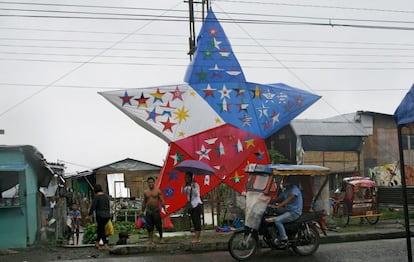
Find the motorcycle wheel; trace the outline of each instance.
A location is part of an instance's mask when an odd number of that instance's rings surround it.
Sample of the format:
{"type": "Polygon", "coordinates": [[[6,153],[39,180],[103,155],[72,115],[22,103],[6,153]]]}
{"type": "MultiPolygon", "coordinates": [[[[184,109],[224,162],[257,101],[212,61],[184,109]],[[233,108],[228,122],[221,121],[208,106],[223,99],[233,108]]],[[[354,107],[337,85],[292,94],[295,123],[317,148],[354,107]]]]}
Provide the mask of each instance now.
{"type": "Polygon", "coordinates": [[[317,251],[318,248],[320,243],[320,236],[318,230],[314,225],[310,224],[308,224],[309,231],[306,227],[301,228],[296,235],[295,239],[295,243],[292,247],[293,251],[297,254],[301,256],[307,256],[312,254],[317,251]]]}
{"type": "Polygon", "coordinates": [[[256,252],[258,248],[258,239],[257,235],[250,231],[246,230],[241,230],[243,231],[238,231],[233,233],[229,240],[228,245],[228,249],[231,255],[235,260],[240,261],[246,261],[250,259],[256,252]]]}

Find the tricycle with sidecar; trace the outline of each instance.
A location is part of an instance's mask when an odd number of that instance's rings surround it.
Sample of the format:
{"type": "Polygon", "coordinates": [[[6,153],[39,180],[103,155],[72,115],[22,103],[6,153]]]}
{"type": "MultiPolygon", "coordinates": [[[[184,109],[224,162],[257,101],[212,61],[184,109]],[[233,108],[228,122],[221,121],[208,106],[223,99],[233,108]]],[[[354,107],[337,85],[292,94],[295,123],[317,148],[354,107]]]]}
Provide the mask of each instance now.
{"type": "Polygon", "coordinates": [[[313,254],[318,249],[320,241],[319,231],[321,230],[325,234],[324,228],[320,221],[325,215],[324,210],[315,211],[314,207],[315,202],[320,201],[321,192],[325,189],[329,169],[325,167],[315,166],[293,165],[267,165],[249,164],[245,170],[249,175],[246,187],[245,227],[234,232],[230,238],[228,244],[228,249],[232,257],[239,261],[249,260],[260,247],[262,241],[269,247],[273,249],[286,249],[290,248],[299,255],[305,256],[313,254]],[[288,237],[288,242],[282,246],[277,243],[278,232],[274,222],[270,219],[273,215],[266,212],[269,202],[277,197],[281,185],[288,176],[296,176],[301,179],[301,188],[305,193],[307,201],[304,201],[304,213],[295,221],[284,224],[288,237]],[[325,178],[325,180],[320,179],[319,183],[312,183],[315,177],[325,178]],[[314,186],[319,184],[319,188],[314,186]]]}
{"type": "Polygon", "coordinates": [[[367,177],[354,176],[345,178],[342,181],[342,187],[335,192],[335,196],[331,198],[332,204],[332,215],[339,219],[340,224],[345,225],[349,224],[351,218],[358,218],[362,219],[365,218],[369,224],[376,224],[379,220],[381,214],[377,204],[376,191],[376,182],[367,177]]]}

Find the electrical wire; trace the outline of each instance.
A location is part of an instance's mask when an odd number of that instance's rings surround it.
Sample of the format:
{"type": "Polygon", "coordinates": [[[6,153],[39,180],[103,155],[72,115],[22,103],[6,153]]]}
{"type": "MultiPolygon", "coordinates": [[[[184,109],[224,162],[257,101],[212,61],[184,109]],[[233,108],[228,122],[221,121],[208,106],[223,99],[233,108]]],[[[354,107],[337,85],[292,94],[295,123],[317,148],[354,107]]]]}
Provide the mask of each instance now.
{"type": "MultiPolygon", "coordinates": [[[[82,67],[90,62],[97,57],[98,57],[103,54],[107,51],[113,48],[120,43],[130,37],[130,36],[135,34],[151,23],[153,21],[149,21],[151,22],[146,23],[130,33],[124,36],[109,47],[104,49],[96,55],[85,62],[82,63],[78,65],[72,69],[68,71],[50,83],[44,87],[38,90],[29,96],[26,97],[21,100],[17,103],[7,108],[2,112],[0,112],[0,118],[13,109],[19,106],[32,98],[46,90],[61,80],[65,78],[82,67]]],[[[159,16],[165,15],[165,11],[164,13],[159,16]]]]}
{"type": "MultiPolygon", "coordinates": [[[[345,89],[347,90],[339,89],[314,89],[314,91],[319,92],[394,92],[407,91],[407,89],[405,88],[382,88],[380,89],[376,88],[370,89],[364,88],[362,89],[354,88],[352,89],[345,89]]],[[[95,86],[75,85],[55,85],[52,87],[57,88],[82,89],[98,89],[96,90],[102,89],[109,90],[124,89],[119,86],[111,86],[113,87],[105,86],[95,86]]],[[[45,86],[41,84],[15,83],[8,83],[0,82],[0,86],[26,87],[40,87],[45,86]]]]}
{"type": "MultiPolygon", "coordinates": [[[[390,25],[386,25],[387,23],[400,24],[414,24],[414,22],[409,21],[356,19],[343,18],[329,19],[329,22],[307,22],[295,20],[289,21],[262,19],[225,19],[220,19],[220,23],[250,24],[254,24],[258,25],[263,24],[300,25],[335,26],[374,29],[413,30],[413,27],[409,27],[390,25]],[[333,21],[363,22],[366,23],[384,23],[384,25],[333,23],[333,21]]],[[[95,15],[93,16],[59,16],[37,15],[19,14],[15,15],[11,14],[0,14],[0,16],[30,17],[39,18],[58,18],[81,19],[131,20],[156,21],[170,22],[171,21],[183,21],[187,22],[187,17],[177,16],[157,16],[145,14],[130,14],[110,12],[67,11],[53,10],[48,10],[21,8],[1,8],[4,10],[13,11],[36,12],[42,12],[66,14],[74,14],[95,15]],[[117,16],[115,17],[105,17],[107,16],[117,16]],[[101,17],[98,16],[105,15],[101,17]]],[[[106,49],[102,48],[95,48],[100,50],[105,49],[100,54],[96,55],[86,62],[66,60],[40,59],[31,59],[1,58],[5,60],[10,60],[32,62],[55,62],[72,63],[95,64],[111,64],[134,65],[142,65],[142,63],[109,62],[103,62],[91,61],[109,50],[120,50],[113,47],[123,41],[119,41],[111,47],[106,49]]],[[[308,69],[363,70],[410,70],[413,68],[407,67],[355,67],[351,68],[341,67],[287,67],[282,64],[281,68],[272,66],[261,68],[282,69],[308,69]]],[[[28,4],[41,5],[55,7],[66,7],[97,8],[111,8],[107,6],[77,5],[35,3],[19,2],[18,4],[28,4]]],[[[302,19],[307,19],[311,20],[320,19],[325,20],[328,18],[297,16],[288,16],[275,14],[271,17],[302,19]]],[[[315,47],[270,45],[261,47],[266,49],[266,54],[270,54],[274,57],[268,48],[272,47],[283,48],[281,47],[296,48],[324,48],[322,47],[315,47]]],[[[54,47],[43,45],[35,48],[54,48],[93,49],[88,47],[54,47]]],[[[293,7],[297,6],[319,8],[335,8],[331,6],[299,5],[285,4],[293,7]]],[[[234,13],[234,15],[246,16],[259,15],[250,13],[234,13]]],[[[145,10],[158,11],[162,9],[144,9],[136,8],[133,10],[145,10]]],[[[389,49],[392,50],[407,51],[413,49],[405,48],[400,49],[389,49]]],[[[370,50],[373,48],[353,47],[355,49],[370,50]]],[[[16,4],[15,2],[10,2],[0,1],[1,4],[16,4]]],[[[286,59],[277,61],[281,64],[291,60],[286,59]]],[[[388,11],[376,9],[376,10],[360,9],[366,11],[388,11]]],[[[158,65],[155,63],[143,63],[145,65],[158,65]]],[[[167,64],[166,66],[183,66],[181,65],[167,64]]],[[[298,60],[294,62],[310,62],[303,60],[298,60]]],[[[339,49],[343,47],[332,47],[332,49],[339,49]]],[[[382,47],[375,50],[387,50],[382,47]]],[[[20,47],[31,47],[28,45],[24,46],[20,44],[20,47]]],[[[263,15],[260,17],[268,17],[271,15],[263,15]]],[[[254,2],[256,3],[271,4],[263,2],[254,2]]],[[[76,30],[69,30],[65,32],[73,32],[76,30]]],[[[286,5],[282,3],[275,3],[273,4],[286,5]]],[[[130,34],[122,39],[128,38],[131,34],[130,34]]],[[[122,49],[131,51],[135,49],[122,49]]],[[[143,51],[150,51],[149,48],[143,51]]],[[[8,45],[8,47],[13,47],[13,45],[8,45]]],[[[182,12],[180,9],[175,11],[182,12]]],[[[243,45],[247,47],[252,45],[243,45]]],[[[352,49],[350,46],[346,49],[352,49]]],[[[171,10],[166,9],[166,12],[171,10]]],[[[168,49],[167,52],[172,52],[168,49]]],[[[120,10],[125,8],[118,8],[120,10]]],[[[390,10],[393,12],[397,10],[390,10]]],[[[4,114],[3,112],[0,117],[4,114]]]]}
{"type": "Polygon", "coordinates": [[[389,9],[369,8],[347,7],[339,6],[317,5],[303,4],[283,3],[273,2],[254,1],[248,0],[244,1],[240,0],[213,0],[216,2],[225,2],[243,4],[247,4],[252,5],[250,4],[258,5],[256,4],[269,5],[285,6],[292,7],[299,7],[312,8],[316,8],[321,9],[319,8],[333,9],[346,10],[359,11],[380,12],[401,13],[406,13],[410,14],[414,12],[413,10],[395,10],[389,9]]]}

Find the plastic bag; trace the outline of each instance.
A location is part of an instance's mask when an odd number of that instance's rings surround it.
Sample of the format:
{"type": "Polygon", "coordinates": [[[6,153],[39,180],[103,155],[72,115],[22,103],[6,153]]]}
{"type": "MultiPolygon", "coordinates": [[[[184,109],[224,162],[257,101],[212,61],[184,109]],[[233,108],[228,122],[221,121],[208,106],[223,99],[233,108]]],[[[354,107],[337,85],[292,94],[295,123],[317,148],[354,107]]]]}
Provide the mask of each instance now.
{"type": "Polygon", "coordinates": [[[138,218],[135,223],[136,229],[142,229],[146,228],[146,221],[144,217],[138,217],[138,218]]]}
{"type": "Polygon", "coordinates": [[[106,236],[110,236],[114,235],[114,228],[111,220],[110,220],[106,223],[105,228],[105,232],[106,236]]]}
{"type": "Polygon", "coordinates": [[[172,222],[170,217],[168,216],[167,215],[164,219],[163,228],[166,229],[173,229],[174,227],[173,223],[172,222]]]}

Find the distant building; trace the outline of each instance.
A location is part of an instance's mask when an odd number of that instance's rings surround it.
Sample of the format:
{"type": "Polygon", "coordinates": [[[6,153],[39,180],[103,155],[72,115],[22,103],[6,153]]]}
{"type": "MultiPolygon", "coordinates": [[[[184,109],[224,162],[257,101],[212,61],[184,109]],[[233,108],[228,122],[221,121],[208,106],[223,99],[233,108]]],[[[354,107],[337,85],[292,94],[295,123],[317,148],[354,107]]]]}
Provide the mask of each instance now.
{"type": "MultiPolygon", "coordinates": [[[[156,165],[141,161],[129,158],[125,159],[99,167],[92,170],[96,177],[96,183],[101,185],[106,189],[106,193],[112,191],[108,186],[108,175],[115,174],[123,174],[126,189],[129,188],[131,198],[143,199],[143,194],[146,187],[146,179],[151,176],[156,179],[159,175],[161,170],[161,166],[156,165]]],[[[112,197],[116,197],[114,194],[112,197]]]]}
{"type": "MultiPolygon", "coordinates": [[[[321,165],[329,167],[333,173],[338,175],[337,179],[331,182],[333,187],[337,186],[335,181],[340,181],[342,177],[349,176],[357,173],[362,175],[367,176],[370,168],[387,164],[398,162],[399,157],[398,150],[397,127],[392,115],[365,111],[358,111],[350,114],[341,115],[325,119],[294,120],[287,126],[276,133],[267,140],[268,148],[274,149],[279,151],[288,158],[289,163],[321,165]]],[[[405,154],[412,160],[405,163],[412,162],[414,155],[409,153],[414,146],[414,132],[410,131],[405,131],[404,136],[405,154]]]]}

